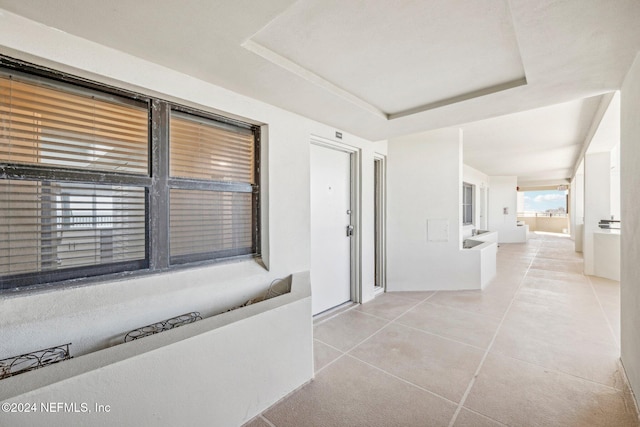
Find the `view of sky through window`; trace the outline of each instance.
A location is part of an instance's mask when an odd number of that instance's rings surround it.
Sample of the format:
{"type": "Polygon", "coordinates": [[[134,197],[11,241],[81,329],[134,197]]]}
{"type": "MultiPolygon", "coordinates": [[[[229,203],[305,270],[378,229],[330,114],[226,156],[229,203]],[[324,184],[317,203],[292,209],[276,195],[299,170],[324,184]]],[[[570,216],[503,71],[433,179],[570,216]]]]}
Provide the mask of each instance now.
{"type": "Polygon", "coordinates": [[[545,190],[543,191],[530,191],[524,192],[524,210],[527,212],[567,213],[566,198],[566,191],[550,190],[545,190]]]}

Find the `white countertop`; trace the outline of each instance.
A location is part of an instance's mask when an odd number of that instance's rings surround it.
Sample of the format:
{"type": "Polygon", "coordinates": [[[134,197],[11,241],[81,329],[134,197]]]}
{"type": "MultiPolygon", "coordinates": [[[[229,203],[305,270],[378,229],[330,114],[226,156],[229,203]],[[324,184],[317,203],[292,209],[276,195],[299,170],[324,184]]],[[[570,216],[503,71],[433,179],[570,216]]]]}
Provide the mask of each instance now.
{"type": "Polygon", "coordinates": [[[615,235],[619,235],[621,234],[621,230],[619,229],[598,229],[594,231],[594,234],[601,234],[608,235],[606,234],[615,235]]]}

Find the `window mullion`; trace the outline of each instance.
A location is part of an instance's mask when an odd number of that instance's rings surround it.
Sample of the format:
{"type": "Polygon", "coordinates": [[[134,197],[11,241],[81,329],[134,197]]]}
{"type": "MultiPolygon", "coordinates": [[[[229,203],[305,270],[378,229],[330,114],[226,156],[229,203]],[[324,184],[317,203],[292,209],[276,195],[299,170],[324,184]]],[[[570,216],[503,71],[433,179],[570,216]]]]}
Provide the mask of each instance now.
{"type": "Polygon", "coordinates": [[[76,170],[47,167],[16,164],[8,164],[2,163],[0,166],[0,175],[3,179],[26,180],[40,180],[44,181],[53,180],[63,182],[74,182],[104,184],[125,185],[145,186],[149,185],[150,179],[145,176],[120,174],[109,172],[76,170]]]}
{"type": "Polygon", "coordinates": [[[168,185],[169,175],[169,119],[170,109],[168,103],[160,100],[153,100],[151,111],[151,147],[150,151],[151,165],[151,177],[149,221],[149,261],[151,270],[165,269],[169,267],[169,189],[168,185]]]}

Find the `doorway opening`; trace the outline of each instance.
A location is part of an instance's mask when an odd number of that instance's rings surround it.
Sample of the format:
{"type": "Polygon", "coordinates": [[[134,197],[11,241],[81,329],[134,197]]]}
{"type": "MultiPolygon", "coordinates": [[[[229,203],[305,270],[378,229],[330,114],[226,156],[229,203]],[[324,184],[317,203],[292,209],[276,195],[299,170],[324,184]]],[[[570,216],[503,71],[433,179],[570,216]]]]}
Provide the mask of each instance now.
{"type": "Polygon", "coordinates": [[[376,293],[385,291],[386,287],[386,273],[385,268],[386,264],[385,223],[386,225],[385,216],[386,207],[385,200],[385,157],[376,155],[374,158],[374,251],[375,255],[374,268],[374,288],[376,293]]]}

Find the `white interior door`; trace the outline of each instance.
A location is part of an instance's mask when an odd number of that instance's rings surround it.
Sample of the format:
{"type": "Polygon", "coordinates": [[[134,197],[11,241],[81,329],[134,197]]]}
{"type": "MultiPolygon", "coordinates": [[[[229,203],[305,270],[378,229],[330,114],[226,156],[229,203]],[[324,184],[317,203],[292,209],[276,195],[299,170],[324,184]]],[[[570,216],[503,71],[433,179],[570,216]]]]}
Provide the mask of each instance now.
{"type": "Polygon", "coordinates": [[[351,154],[334,149],[311,144],[311,265],[312,313],[316,314],[351,300],[351,239],[348,235],[348,227],[351,223],[351,154]]]}

